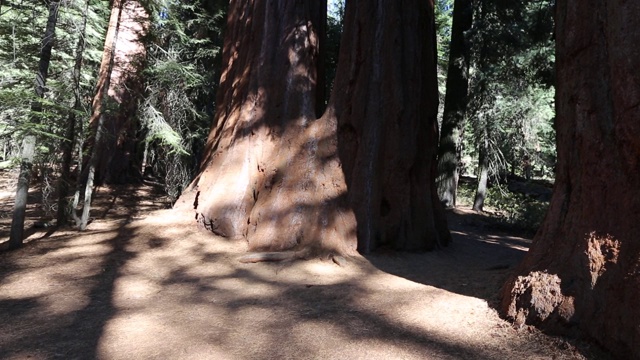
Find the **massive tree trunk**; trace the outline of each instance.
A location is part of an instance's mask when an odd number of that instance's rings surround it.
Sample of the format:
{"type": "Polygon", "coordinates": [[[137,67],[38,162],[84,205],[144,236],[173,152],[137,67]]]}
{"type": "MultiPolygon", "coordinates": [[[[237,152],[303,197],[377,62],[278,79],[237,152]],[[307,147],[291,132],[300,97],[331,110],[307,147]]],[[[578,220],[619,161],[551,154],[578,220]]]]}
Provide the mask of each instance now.
{"type": "Polygon", "coordinates": [[[216,234],[232,238],[246,238],[250,249],[259,251],[308,250],[328,253],[355,254],[357,245],[361,252],[371,251],[378,243],[387,242],[404,249],[427,249],[448,242],[449,234],[437,200],[434,185],[437,94],[436,90],[433,9],[424,1],[377,1],[369,3],[349,3],[336,84],[325,113],[318,120],[315,115],[319,28],[326,11],[326,1],[231,1],[224,51],[224,69],[218,94],[216,122],[209,137],[200,173],[175,206],[195,207],[197,220],[216,234]]]}
{"type": "Polygon", "coordinates": [[[640,2],[623,0],[601,1],[564,1],[557,2],[557,139],[558,157],[556,185],[548,214],[527,255],[503,289],[501,308],[507,316],[517,321],[537,325],[555,332],[564,331],[577,332],[595,339],[622,358],[640,358],[640,236],[640,125],[640,47],[640,2]]]}
{"type": "Polygon", "coordinates": [[[97,146],[96,183],[121,183],[141,175],[140,163],[136,157],[136,146],[137,146],[135,117],[138,100],[137,95],[141,93],[142,81],[139,75],[145,56],[145,48],[140,42],[146,31],[147,16],[146,11],[138,1],[130,0],[113,0],[112,7],[95,97],[93,101],[90,123],[91,137],[88,141],[88,147],[97,146]],[[104,124],[101,130],[103,134],[99,142],[95,139],[100,123],[104,124]]]}
{"type": "Polygon", "coordinates": [[[231,238],[247,238],[251,250],[284,250],[299,247],[322,247],[328,251],[350,254],[356,250],[355,219],[346,202],[346,188],[338,157],[334,123],[316,117],[316,66],[318,59],[318,21],[326,10],[326,2],[257,1],[234,1],[230,3],[223,57],[223,69],[217,101],[216,121],[207,142],[200,173],[177,203],[196,207],[198,221],[216,234],[231,238]]]}
{"type": "Polygon", "coordinates": [[[454,5],[450,52],[447,77],[445,101],[438,154],[438,172],[437,179],[438,195],[444,206],[449,207],[455,207],[459,173],[458,165],[461,159],[461,147],[465,116],[468,100],[468,83],[471,49],[469,42],[464,33],[472,27],[473,11],[472,0],[456,0],[454,5]]]}
{"type": "Polygon", "coordinates": [[[345,17],[345,26],[332,101],[339,124],[340,155],[349,191],[349,202],[356,215],[358,226],[358,250],[367,253],[381,244],[399,249],[412,251],[427,250],[448,244],[450,238],[443,212],[435,189],[437,132],[437,95],[435,26],[432,3],[418,0],[406,1],[380,0],[365,4],[348,2],[345,17]]]}
{"type": "MultiPolygon", "coordinates": [[[[35,134],[27,134],[23,141],[21,152],[21,164],[15,200],[9,243],[9,248],[17,248],[23,245],[24,224],[29,184],[30,184],[32,166],[35,154],[36,138],[35,134]]],[[[34,101],[31,107],[32,114],[31,121],[35,123],[39,122],[38,113],[42,112],[42,105],[40,101],[44,96],[53,46],[60,2],[58,1],[51,1],[49,5],[49,10],[47,24],[42,40],[37,75],[36,73],[35,92],[38,100],[34,101]]]]}

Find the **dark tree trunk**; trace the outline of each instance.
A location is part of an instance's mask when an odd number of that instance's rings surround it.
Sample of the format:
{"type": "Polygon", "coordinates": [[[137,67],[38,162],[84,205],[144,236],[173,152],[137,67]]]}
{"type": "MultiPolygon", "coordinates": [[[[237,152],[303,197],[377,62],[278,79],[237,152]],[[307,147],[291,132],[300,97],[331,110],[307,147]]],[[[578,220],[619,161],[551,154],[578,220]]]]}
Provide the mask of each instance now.
{"type": "Polygon", "coordinates": [[[435,187],[437,132],[437,89],[434,15],[432,3],[421,1],[380,0],[365,3],[347,2],[345,24],[332,102],[338,120],[340,153],[349,192],[349,202],[356,215],[358,226],[358,250],[366,254],[382,243],[403,250],[428,250],[449,243],[450,236],[435,187]]]}
{"type": "Polygon", "coordinates": [[[455,207],[459,173],[458,166],[461,160],[462,144],[462,137],[468,100],[468,83],[471,47],[464,33],[472,27],[473,11],[472,0],[456,0],[454,5],[450,52],[447,77],[445,101],[438,154],[438,175],[437,179],[438,195],[444,206],[449,207],[455,207]]]}
{"type": "Polygon", "coordinates": [[[640,2],[620,0],[603,2],[594,0],[576,1],[557,1],[556,25],[557,57],[557,140],[558,158],[556,184],[548,214],[526,257],[503,288],[501,309],[510,319],[540,326],[554,332],[576,332],[597,340],[621,358],[640,358],[640,236],[640,120],[640,49],[640,2]]]}
{"type": "Polygon", "coordinates": [[[83,21],[81,26],[76,49],[76,55],[73,73],[74,105],[68,116],[65,132],[65,139],[62,141],[61,148],[63,156],[61,168],[61,175],[58,186],[58,201],[57,224],[62,226],[67,220],[67,211],[72,210],[75,219],[75,208],[69,209],[69,204],[67,200],[69,191],[71,162],[72,162],[73,147],[75,140],[76,112],[81,111],[80,84],[84,50],[85,48],[85,33],[87,21],[87,13],[90,1],[86,0],[83,15],[83,21]]]}
{"type": "Polygon", "coordinates": [[[312,19],[313,24],[316,24],[317,29],[316,31],[318,39],[318,50],[316,70],[316,80],[317,84],[316,89],[316,117],[321,117],[326,107],[328,85],[326,81],[326,71],[327,65],[326,61],[327,53],[327,0],[313,0],[319,2],[318,7],[318,11],[314,13],[314,19],[312,19]]]}
{"type": "MultiPolygon", "coordinates": [[[[31,170],[35,153],[36,138],[34,134],[29,134],[24,137],[22,148],[22,158],[15,201],[9,244],[9,248],[19,248],[23,243],[25,214],[26,210],[28,191],[31,175],[31,170]]],[[[43,98],[46,88],[46,84],[55,34],[59,5],[58,1],[52,1],[49,5],[49,12],[48,19],[44,35],[42,41],[38,70],[35,83],[35,90],[36,94],[39,99],[43,98]]],[[[38,99],[32,105],[31,110],[33,114],[39,114],[42,110],[42,105],[38,99]]],[[[39,122],[37,115],[31,116],[31,121],[35,123],[39,122]]]]}
{"type": "Polygon", "coordinates": [[[489,164],[488,153],[489,150],[488,145],[487,133],[488,132],[484,131],[484,135],[482,139],[480,139],[479,153],[478,174],[478,182],[476,192],[474,199],[473,207],[472,207],[474,211],[483,211],[484,202],[486,198],[487,191],[488,175],[489,164]]]}
{"type": "Polygon", "coordinates": [[[216,234],[233,238],[247,238],[250,250],[275,251],[294,249],[354,255],[357,245],[362,252],[369,252],[377,243],[385,240],[405,249],[428,249],[447,242],[449,235],[434,190],[437,96],[436,92],[433,9],[421,1],[381,1],[348,5],[336,85],[324,116],[315,119],[319,26],[315,22],[327,8],[324,1],[295,2],[281,1],[231,1],[224,51],[224,69],[218,94],[216,122],[209,137],[200,173],[175,206],[195,208],[198,221],[216,234]]]}

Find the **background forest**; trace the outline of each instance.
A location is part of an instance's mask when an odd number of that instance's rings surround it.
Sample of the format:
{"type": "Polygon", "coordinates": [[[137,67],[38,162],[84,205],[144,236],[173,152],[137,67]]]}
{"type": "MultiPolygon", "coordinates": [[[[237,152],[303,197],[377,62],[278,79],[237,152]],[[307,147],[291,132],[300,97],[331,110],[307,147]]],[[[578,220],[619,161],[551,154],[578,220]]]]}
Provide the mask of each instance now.
{"type": "MultiPolygon", "coordinates": [[[[47,217],[65,221],[75,218],[79,227],[83,221],[71,209],[80,209],[85,198],[92,145],[95,141],[98,111],[108,114],[126,113],[127,120],[118,130],[105,135],[127,143],[127,158],[109,159],[123,169],[117,174],[109,174],[109,167],[97,165],[95,184],[140,181],[145,177],[162,183],[166,192],[174,201],[196,173],[215,110],[215,96],[220,76],[222,36],[226,14],[226,1],[161,1],[143,2],[145,17],[136,20],[144,25],[135,38],[145,50],[131,55],[129,72],[136,72],[137,79],[119,85],[126,94],[127,102],[97,100],[104,77],[104,51],[110,47],[107,30],[114,2],[73,0],[47,3],[23,0],[2,2],[0,22],[0,160],[3,169],[19,167],[24,137],[35,136],[34,167],[42,196],[41,205],[47,217]],[[51,51],[41,93],[35,90],[34,82],[42,61],[42,45],[50,37],[51,51]],[[47,33],[47,21],[53,14],[57,17],[52,32],[47,33]],[[70,152],[71,160],[65,164],[64,151],[70,152]],[[105,102],[106,106],[98,108],[96,101],[105,102]]],[[[455,17],[453,0],[441,0],[436,3],[436,15],[440,104],[439,121],[444,123],[442,137],[450,136],[452,113],[445,94],[450,93],[467,101],[457,112],[459,119],[455,136],[456,188],[460,177],[459,201],[483,210],[484,198],[502,220],[534,232],[543,216],[549,191],[547,182],[539,181],[540,186],[506,186],[508,181],[552,180],[555,157],[553,121],[554,115],[554,53],[552,3],[548,1],[527,1],[506,4],[499,1],[458,1],[459,12],[466,11],[473,19],[464,31],[458,31],[457,48],[450,52],[455,17]],[[464,86],[446,79],[457,70],[463,69],[464,86]]],[[[325,78],[329,91],[334,77],[341,34],[344,3],[332,1],[328,8],[325,59],[325,78]]]]}
{"type": "MultiPolygon", "coordinates": [[[[156,295],[176,283],[199,288],[184,297],[202,300],[210,310],[225,278],[258,279],[244,265],[257,262],[330,259],[339,267],[354,266],[401,276],[408,271],[407,280],[472,296],[484,293],[483,314],[489,316],[488,303],[510,322],[501,333],[533,326],[554,333],[592,339],[623,358],[637,357],[640,335],[637,303],[640,265],[637,215],[639,211],[638,62],[640,3],[627,1],[467,0],[341,2],[158,0],[65,1],[1,0],[0,5],[0,171],[17,183],[9,239],[0,246],[10,248],[0,273],[28,264],[19,254],[42,251],[47,262],[61,254],[42,248],[108,236],[86,286],[88,300],[64,314],[83,319],[82,311],[102,308],[99,332],[111,326],[117,307],[125,316],[135,298],[118,303],[117,296],[134,294],[119,282],[135,271],[126,267],[148,254],[156,256],[176,245],[187,247],[189,266],[162,259],[158,271],[173,267],[172,273],[134,281],[135,288],[148,288],[147,299],[155,307],[156,295]],[[148,220],[129,210],[122,222],[98,222],[84,233],[97,214],[142,206],[142,202],[174,208],[148,220]],[[135,187],[160,188],[167,201],[143,200],[136,191],[117,209],[118,194],[105,206],[105,194],[114,189],[124,193],[135,187]],[[22,246],[36,228],[47,228],[44,239],[57,231],[73,240],[22,246]],[[510,234],[475,233],[465,218],[490,222],[510,234]],[[428,257],[462,261],[467,267],[431,265],[428,257]],[[203,241],[187,223],[208,229],[216,244],[203,241]],[[451,279],[431,271],[456,269],[451,279]],[[25,235],[25,212],[36,208],[30,212],[29,235],[25,235]],[[404,258],[378,256],[389,249],[404,258]],[[512,230],[536,235],[531,242],[512,230]],[[206,271],[222,271],[222,278],[206,271]]],[[[22,311],[47,297],[10,273],[0,284],[14,289],[2,302],[22,311]]],[[[304,286],[313,302],[318,294],[306,278],[290,282],[270,300],[289,299],[304,286]]],[[[335,297],[341,306],[353,306],[366,290],[343,281],[348,301],[335,297]]],[[[488,340],[483,337],[461,350],[465,354],[479,350],[488,340]]],[[[375,324],[386,315],[376,306],[366,323],[375,324]]],[[[417,331],[416,343],[433,343],[430,332],[417,331]]],[[[237,309],[238,303],[228,297],[221,310],[237,309]]],[[[365,332],[385,326],[345,326],[365,332]]],[[[81,257],[73,254],[61,256],[71,264],[81,257]]],[[[13,351],[22,351],[22,340],[15,338],[13,351]]],[[[99,344],[79,342],[97,352],[99,344]]],[[[309,316],[306,308],[292,315],[309,316]]],[[[404,328],[398,338],[411,338],[404,328]]],[[[255,298],[239,305],[256,305],[255,298]]],[[[420,325],[439,325],[420,319],[420,325]]],[[[102,341],[101,332],[89,337],[102,341]]],[[[343,313],[327,309],[319,314],[343,313]]],[[[458,311],[464,318],[474,311],[458,311]]],[[[285,328],[267,321],[270,328],[285,328]]]]}

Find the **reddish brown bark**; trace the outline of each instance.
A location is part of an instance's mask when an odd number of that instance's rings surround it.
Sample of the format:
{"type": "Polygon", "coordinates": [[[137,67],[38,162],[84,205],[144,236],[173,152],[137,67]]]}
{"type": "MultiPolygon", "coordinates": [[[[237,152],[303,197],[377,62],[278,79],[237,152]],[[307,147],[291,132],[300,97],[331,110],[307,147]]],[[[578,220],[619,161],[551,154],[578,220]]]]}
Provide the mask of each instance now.
{"type": "Polygon", "coordinates": [[[432,3],[418,0],[380,0],[365,3],[348,1],[345,16],[345,32],[343,36],[332,102],[339,122],[339,140],[341,157],[349,191],[349,202],[355,213],[358,223],[358,249],[365,254],[382,244],[403,250],[427,250],[449,243],[450,236],[435,188],[436,150],[438,140],[436,115],[438,106],[436,70],[435,31],[432,3]]]}
{"type": "Polygon", "coordinates": [[[140,170],[132,170],[139,165],[135,163],[136,130],[134,120],[137,107],[137,94],[141,93],[142,81],[138,74],[145,57],[145,48],[139,41],[146,31],[147,13],[139,2],[130,0],[113,0],[112,8],[97,85],[90,122],[92,136],[88,141],[89,146],[93,146],[94,140],[100,117],[104,116],[103,135],[98,145],[96,175],[96,182],[124,182],[140,170]]]}
{"type": "Polygon", "coordinates": [[[323,116],[316,120],[316,108],[319,25],[326,9],[326,2],[256,1],[231,1],[224,51],[224,69],[217,101],[216,123],[210,135],[199,175],[178,202],[176,206],[194,206],[198,220],[214,233],[233,238],[247,238],[251,250],[277,251],[292,249],[347,254],[355,254],[357,241],[361,251],[370,251],[377,243],[386,241],[407,249],[427,249],[448,236],[446,225],[434,208],[433,158],[436,138],[435,113],[437,107],[432,8],[419,1],[381,1],[373,3],[348,5],[345,35],[334,93],[323,116]]]}
{"type": "Polygon", "coordinates": [[[557,3],[557,132],[558,160],[556,185],[548,214],[528,254],[504,287],[501,308],[507,316],[517,321],[537,325],[555,332],[576,332],[595,339],[622,358],[640,358],[640,237],[640,121],[640,47],[640,2],[617,0],[605,2],[590,0],[577,2],[564,0],[557,3]]]}

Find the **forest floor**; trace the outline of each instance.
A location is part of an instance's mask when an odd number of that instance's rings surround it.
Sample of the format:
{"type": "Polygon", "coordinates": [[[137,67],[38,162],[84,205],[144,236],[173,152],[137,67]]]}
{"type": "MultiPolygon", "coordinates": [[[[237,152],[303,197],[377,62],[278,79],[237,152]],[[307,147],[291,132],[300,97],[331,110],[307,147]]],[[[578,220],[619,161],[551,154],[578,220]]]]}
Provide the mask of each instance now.
{"type": "MultiPolygon", "coordinates": [[[[321,259],[275,263],[242,264],[236,260],[247,251],[245,243],[218,238],[197,228],[191,216],[165,209],[168,203],[153,186],[98,188],[94,218],[86,231],[32,227],[43,211],[34,205],[27,208],[27,245],[16,251],[0,251],[0,359],[601,359],[609,356],[589,343],[547,336],[530,327],[515,328],[496,314],[495,307],[499,288],[516,263],[523,257],[531,240],[495,229],[489,217],[463,208],[448,214],[454,242],[443,250],[420,254],[387,252],[351,259],[343,266],[321,259]]],[[[0,177],[0,246],[7,243],[13,200],[13,174],[3,173],[0,177]]]]}

